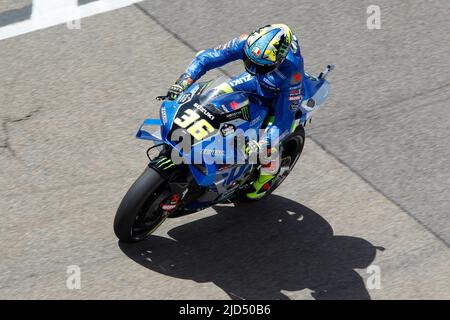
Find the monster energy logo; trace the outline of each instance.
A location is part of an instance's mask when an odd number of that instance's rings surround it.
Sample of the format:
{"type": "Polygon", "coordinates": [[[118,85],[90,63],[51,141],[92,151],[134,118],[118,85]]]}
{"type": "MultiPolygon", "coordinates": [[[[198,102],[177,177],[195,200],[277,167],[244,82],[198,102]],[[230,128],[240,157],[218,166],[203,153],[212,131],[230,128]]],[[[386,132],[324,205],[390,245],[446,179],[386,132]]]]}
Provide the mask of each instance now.
{"type": "Polygon", "coordinates": [[[247,121],[250,121],[250,114],[249,110],[248,105],[241,107],[240,109],[232,112],[226,113],[225,116],[226,120],[234,120],[240,118],[241,118],[247,121]]]}
{"type": "Polygon", "coordinates": [[[243,119],[249,121],[250,119],[249,109],[248,106],[245,106],[240,109],[243,119]]]}
{"type": "Polygon", "coordinates": [[[162,157],[162,158],[158,160],[155,164],[156,167],[162,170],[166,170],[171,167],[175,166],[175,165],[171,159],[166,157],[162,157]]]}
{"type": "Polygon", "coordinates": [[[283,54],[285,53],[286,49],[288,49],[289,45],[289,43],[286,39],[285,37],[284,37],[280,39],[281,45],[279,49],[280,53],[283,54]]]}

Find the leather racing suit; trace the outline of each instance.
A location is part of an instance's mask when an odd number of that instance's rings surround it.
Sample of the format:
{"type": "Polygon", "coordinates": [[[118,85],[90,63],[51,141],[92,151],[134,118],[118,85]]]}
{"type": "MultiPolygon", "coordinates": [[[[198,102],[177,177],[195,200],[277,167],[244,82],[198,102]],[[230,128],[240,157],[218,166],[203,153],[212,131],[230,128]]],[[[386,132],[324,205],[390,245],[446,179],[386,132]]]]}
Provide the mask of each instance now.
{"type": "MultiPolygon", "coordinates": [[[[272,138],[272,141],[282,140],[290,131],[295,120],[295,114],[299,107],[304,95],[303,79],[305,78],[303,60],[298,43],[297,38],[293,35],[293,40],[287,56],[277,69],[266,74],[252,75],[245,71],[238,76],[231,79],[228,83],[234,91],[256,92],[260,95],[264,102],[269,108],[269,114],[274,115],[274,121],[266,128],[266,138],[272,138]]],[[[209,70],[220,67],[228,63],[245,58],[244,45],[248,36],[246,33],[220,46],[198,52],[196,56],[186,70],[185,73],[191,77],[194,82],[205,74],[209,70]]]]}

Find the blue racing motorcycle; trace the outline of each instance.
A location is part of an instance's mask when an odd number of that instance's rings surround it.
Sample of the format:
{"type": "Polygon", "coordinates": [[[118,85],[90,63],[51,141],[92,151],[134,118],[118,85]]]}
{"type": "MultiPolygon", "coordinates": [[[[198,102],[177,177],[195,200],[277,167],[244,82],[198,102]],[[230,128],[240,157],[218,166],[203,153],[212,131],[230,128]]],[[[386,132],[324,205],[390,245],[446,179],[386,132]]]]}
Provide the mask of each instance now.
{"type": "MultiPolygon", "coordinates": [[[[146,119],[137,131],[136,138],[153,141],[154,145],[147,150],[149,162],[141,176],[135,181],[121,201],[114,220],[114,230],[117,237],[123,242],[136,242],[144,239],[153,232],[168,218],[173,218],[196,212],[216,204],[243,201],[249,201],[245,195],[251,191],[253,182],[258,178],[261,163],[247,161],[244,150],[251,139],[258,139],[258,134],[273,120],[268,109],[257,94],[248,92],[231,92],[224,89],[230,79],[223,77],[215,81],[197,82],[173,101],[158,97],[162,102],[159,119],[146,119]],[[251,131],[257,135],[250,138],[246,133],[251,131]],[[149,131],[150,127],[157,127],[155,132],[149,131]]],[[[303,149],[305,138],[305,125],[312,115],[325,101],[329,93],[329,82],[324,78],[334,67],[330,65],[317,77],[307,74],[304,80],[305,96],[296,113],[296,120],[288,136],[283,139],[279,149],[279,168],[275,178],[262,198],[266,197],[280,185],[294,167],[303,149]]]]}

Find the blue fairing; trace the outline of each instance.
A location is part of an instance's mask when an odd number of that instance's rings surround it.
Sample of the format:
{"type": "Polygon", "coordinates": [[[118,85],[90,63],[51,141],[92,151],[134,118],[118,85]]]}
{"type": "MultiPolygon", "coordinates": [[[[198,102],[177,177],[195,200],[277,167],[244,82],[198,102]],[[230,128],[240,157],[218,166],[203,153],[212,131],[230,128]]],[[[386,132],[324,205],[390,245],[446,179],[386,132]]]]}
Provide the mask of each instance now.
{"type": "MultiPolygon", "coordinates": [[[[202,186],[212,186],[218,179],[217,170],[218,168],[216,163],[203,163],[202,166],[206,169],[201,172],[195,165],[191,164],[194,157],[205,150],[223,150],[223,145],[224,141],[230,141],[234,136],[222,137],[220,131],[208,138],[198,143],[193,145],[191,150],[185,152],[178,146],[176,142],[170,140],[169,135],[172,129],[174,120],[181,105],[178,99],[174,101],[164,101],[161,106],[160,111],[160,119],[146,119],[137,132],[136,137],[140,139],[144,139],[168,144],[175,150],[180,152],[188,165],[197,183],[202,186]],[[159,127],[154,133],[150,132],[150,126],[159,127]]],[[[261,125],[266,117],[267,113],[267,108],[254,102],[249,102],[246,94],[241,92],[235,92],[217,97],[211,101],[218,111],[223,113],[236,111],[229,106],[234,103],[241,104],[246,101],[248,106],[249,116],[249,120],[237,119],[234,121],[227,121],[227,123],[232,123],[236,129],[245,131],[251,128],[258,129],[261,125]]],[[[189,88],[185,93],[191,93],[194,97],[200,85],[196,84],[189,88]]],[[[246,165],[246,168],[230,174],[238,178],[251,167],[246,165]]],[[[222,163],[226,163],[231,160],[227,156],[226,152],[222,152],[222,163]]],[[[232,182],[229,176],[226,180],[228,183],[232,182]]],[[[221,156],[216,155],[215,159],[221,156]]]]}
{"type": "MultiPolygon", "coordinates": [[[[252,166],[238,165],[231,171],[218,171],[219,166],[216,161],[208,164],[204,162],[200,165],[194,165],[190,162],[201,154],[204,158],[206,150],[215,156],[209,156],[213,159],[221,159],[222,163],[229,163],[230,159],[228,153],[224,152],[223,141],[230,141],[227,139],[233,139],[234,135],[222,137],[220,130],[216,130],[214,134],[199,142],[194,144],[190,150],[184,150],[169,138],[174,125],[174,119],[180,116],[182,107],[186,108],[190,100],[198,99],[197,91],[202,91],[204,83],[193,85],[175,101],[163,101],[160,110],[160,119],[146,119],[137,132],[136,137],[157,142],[163,142],[169,145],[183,157],[188,165],[198,185],[211,187],[221,183],[225,189],[249,170],[252,166]],[[191,98],[187,102],[180,101],[186,94],[191,98]],[[148,132],[150,126],[157,127],[156,132],[148,132]],[[218,153],[217,150],[222,150],[222,154],[218,153]]],[[[249,99],[250,94],[239,92],[227,93],[214,98],[207,103],[214,106],[219,115],[238,110],[235,105],[247,105],[249,114],[248,119],[237,119],[225,122],[232,125],[237,130],[245,131],[250,128],[259,129],[267,116],[268,108],[260,104],[257,97],[249,99]]],[[[304,80],[305,92],[305,101],[312,97],[317,100],[319,106],[324,101],[328,93],[328,81],[307,76],[304,80]]],[[[305,108],[305,112],[300,120],[304,121],[311,112],[305,108]]]]}

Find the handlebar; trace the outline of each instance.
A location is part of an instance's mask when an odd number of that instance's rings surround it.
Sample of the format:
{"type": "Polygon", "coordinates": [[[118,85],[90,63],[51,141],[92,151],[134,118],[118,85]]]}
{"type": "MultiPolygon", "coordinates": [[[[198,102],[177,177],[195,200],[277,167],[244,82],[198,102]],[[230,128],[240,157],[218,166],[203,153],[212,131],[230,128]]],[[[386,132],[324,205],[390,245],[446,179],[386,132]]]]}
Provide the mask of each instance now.
{"type": "Polygon", "coordinates": [[[155,99],[159,101],[163,101],[168,99],[169,98],[166,94],[165,96],[157,96],[155,99]]]}

